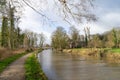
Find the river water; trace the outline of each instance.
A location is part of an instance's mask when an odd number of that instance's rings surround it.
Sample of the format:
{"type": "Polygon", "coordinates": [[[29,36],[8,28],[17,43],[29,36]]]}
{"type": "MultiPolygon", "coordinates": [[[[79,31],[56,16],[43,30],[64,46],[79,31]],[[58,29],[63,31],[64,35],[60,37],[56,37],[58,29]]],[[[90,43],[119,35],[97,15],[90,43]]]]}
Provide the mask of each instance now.
{"type": "Polygon", "coordinates": [[[73,55],[58,52],[54,52],[51,50],[44,50],[43,52],[38,55],[39,60],[41,65],[44,72],[48,78],[48,80],[120,80],[120,65],[113,64],[109,64],[102,60],[96,60],[92,59],[90,60],[86,60],[85,58],[78,56],[71,56],[73,55]]]}

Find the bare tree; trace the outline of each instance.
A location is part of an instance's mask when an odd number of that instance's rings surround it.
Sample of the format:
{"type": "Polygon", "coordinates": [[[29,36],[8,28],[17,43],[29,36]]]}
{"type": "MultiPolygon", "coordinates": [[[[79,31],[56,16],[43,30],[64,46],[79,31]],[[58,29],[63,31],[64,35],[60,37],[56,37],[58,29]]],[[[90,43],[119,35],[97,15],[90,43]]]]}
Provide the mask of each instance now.
{"type": "Polygon", "coordinates": [[[58,7],[58,12],[59,10],[62,16],[63,14],[63,19],[69,23],[70,23],[70,25],[72,20],[79,23],[82,22],[86,21],[84,20],[89,21],[95,21],[96,19],[95,15],[93,14],[91,10],[92,10],[94,6],[93,1],[95,0],[54,0],[58,7]]]}
{"type": "Polygon", "coordinates": [[[39,34],[38,35],[39,40],[38,38],[39,41],[39,47],[42,48],[44,44],[45,40],[45,35],[43,33],[41,33],[39,34]]]}
{"type": "Polygon", "coordinates": [[[71,28],[70,26],[70,36],[71,42],[70,40],[71,46],[71,48],[75,48],[78,47],[79,43],[80,43],[80,39],[79,30],[76,28],[72,26],[71,28]]]}

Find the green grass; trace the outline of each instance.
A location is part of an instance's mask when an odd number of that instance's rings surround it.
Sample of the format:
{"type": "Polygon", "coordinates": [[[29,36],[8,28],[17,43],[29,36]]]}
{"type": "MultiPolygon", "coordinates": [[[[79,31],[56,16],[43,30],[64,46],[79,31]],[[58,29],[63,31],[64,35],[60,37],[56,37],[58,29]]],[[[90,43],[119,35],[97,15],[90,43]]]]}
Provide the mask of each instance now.
{"type": "Polygon", "coordinates": [[[22,54],[17,54],[7,58],[1,61],[0,62],[0,73],[10,64],[22,56],[26,54],[27,53],[20,53],[22,54]]]}
{"type": "Polygon", "coordinates": [[[26,73],[26,80],[47,80],[47,79],[41,68],[39,63],[36,57],[35,58],[35,54],[33,54],[33,55],[29,57],[26,61],[25,65],[26,73]]]}
{"type": "Polygon", "coordinates": [[[117,53],[120,53],[120,48],[112,48],[114,49],[110,49],[109,51],[117,53]]]}

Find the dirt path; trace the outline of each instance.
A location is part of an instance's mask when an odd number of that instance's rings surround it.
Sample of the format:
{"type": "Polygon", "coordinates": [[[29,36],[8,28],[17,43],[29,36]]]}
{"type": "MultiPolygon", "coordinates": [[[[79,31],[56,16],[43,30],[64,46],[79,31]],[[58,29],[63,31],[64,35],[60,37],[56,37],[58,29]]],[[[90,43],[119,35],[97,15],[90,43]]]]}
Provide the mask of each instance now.
{"type": "Polygon", "coordinates": [[[25,80],[25,72],[24,65],[26,59],[28,59],[26,58],[32,54],[28,54],[24,56],[14,62],[3,71],[0,75],[0,80],[25,80]]]}

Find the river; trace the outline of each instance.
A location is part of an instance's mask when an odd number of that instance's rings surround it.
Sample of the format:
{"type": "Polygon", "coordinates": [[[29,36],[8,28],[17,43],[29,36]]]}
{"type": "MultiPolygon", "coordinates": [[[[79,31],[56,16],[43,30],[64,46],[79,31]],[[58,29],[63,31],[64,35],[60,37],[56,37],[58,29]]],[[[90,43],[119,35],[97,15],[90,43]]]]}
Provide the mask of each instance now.
{"type": "Polygon", "coordinates": [[[53,52],[53,51],[49,49],[50,50],[44,50],[42,53],[38,54],[38,57],[41,65],[44,72],[48,78],[48,80],[120,80],[120,65],[113,64],[109,64],[107,63],[103,60],[97,60],[91,59],[93,60],[87,60],[82,57],[78,56],[72,56],[72,55],[59,52],[53,52]]]}

